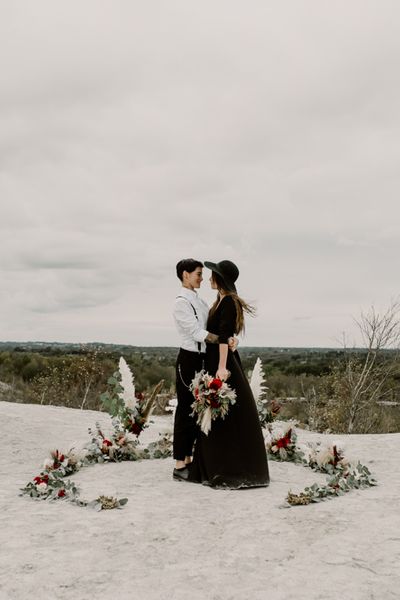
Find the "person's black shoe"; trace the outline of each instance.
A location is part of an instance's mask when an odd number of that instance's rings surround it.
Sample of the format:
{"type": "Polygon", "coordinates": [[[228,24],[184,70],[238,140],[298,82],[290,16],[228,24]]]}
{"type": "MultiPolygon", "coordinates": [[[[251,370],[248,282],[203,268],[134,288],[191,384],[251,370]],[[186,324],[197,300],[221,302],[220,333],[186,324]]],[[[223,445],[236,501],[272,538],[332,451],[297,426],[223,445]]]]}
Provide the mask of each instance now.
{"type": "Polygon", "coordinates": [[[173,479],[181,481],[187,481],[189,476],[189,470],[187,466],[181,468],[180,469],[174,468],[173,473],[173,479]]]}

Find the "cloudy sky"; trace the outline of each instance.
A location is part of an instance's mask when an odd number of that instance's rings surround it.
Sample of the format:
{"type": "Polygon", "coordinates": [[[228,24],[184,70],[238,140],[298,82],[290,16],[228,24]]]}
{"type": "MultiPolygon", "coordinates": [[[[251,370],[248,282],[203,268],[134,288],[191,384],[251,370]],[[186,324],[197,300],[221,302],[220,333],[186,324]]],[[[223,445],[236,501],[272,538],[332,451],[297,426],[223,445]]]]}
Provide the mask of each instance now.
{"type": "MultiPolygon", "coordinates": [[[[240,267],[239,292],[258,307],[258,318],[249,321],[243,344],[266,346],[337,346],[343,330],[356,340],[352,317],[372,304],[383,308],[399,295],[400,213],[400,34],[400,5],[398,0],[256,0],[167,0],[74,0],[67,2],[35,0],[2,0],[0,8],[0,340],[98,341],[148,345],[179,345],[170,312],[179,287],[174,265],[183,256],[215,261],[231,259],[240,267]]],[[[207,271],[201,294],[211,302],[207,271]]]]}

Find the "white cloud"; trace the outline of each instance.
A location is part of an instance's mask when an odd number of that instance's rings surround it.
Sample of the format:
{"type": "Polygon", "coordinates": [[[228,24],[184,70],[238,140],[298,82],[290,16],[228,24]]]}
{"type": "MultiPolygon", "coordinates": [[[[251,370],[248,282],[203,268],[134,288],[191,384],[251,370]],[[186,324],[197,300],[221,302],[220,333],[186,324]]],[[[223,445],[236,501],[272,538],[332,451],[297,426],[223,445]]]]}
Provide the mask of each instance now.
{"type": "MultiPolygon", "coordinates": [[[[3,2],[0,23],[0,71],[0,232],[3,250],[0,256],[3,286],[0,291],[1,339],[97,340],[157,344],[178,344],[169,311],[176,291],[175,263],[185,255],[207,260],[232,259],[241,267],[240,292],[258,303],[259,318],[249,323],[246,343],[264,345],[329,345],[351,321],[350,316],[372,302],[384,304],[399,294],[393,263],[399,251],[399,82],[395,76],[400,44],[397,27],[400,9],[397,3],[362,0],[329,2],[234,3],[220,0],[198,4],[183,2],[84,1],[61,4],[40,0],[36,2],[3,2]]],[[[211,301],[212,293],[204,288],[204,296],[211,301]]]]}

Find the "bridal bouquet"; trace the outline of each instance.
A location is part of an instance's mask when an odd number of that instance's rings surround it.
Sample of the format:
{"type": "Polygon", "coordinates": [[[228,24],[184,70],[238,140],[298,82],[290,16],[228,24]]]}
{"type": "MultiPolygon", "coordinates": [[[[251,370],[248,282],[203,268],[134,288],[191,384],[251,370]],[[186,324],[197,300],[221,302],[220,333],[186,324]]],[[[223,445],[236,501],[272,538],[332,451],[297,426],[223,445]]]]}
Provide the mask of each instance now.
{"type": "Polygon", "coordinates": [[[227,383],[213,377],[203,370],[196,374],[190,385],[190,389],[195,399],[191,406],[193,410],[192,416],[197,416],[197,424],[199,424],[202,432],[207,435],[211,429],[211,422],[219,417],[224,419],[229,410],[229,406],[235,404],[236,400],[236,393],[227,383]]]}

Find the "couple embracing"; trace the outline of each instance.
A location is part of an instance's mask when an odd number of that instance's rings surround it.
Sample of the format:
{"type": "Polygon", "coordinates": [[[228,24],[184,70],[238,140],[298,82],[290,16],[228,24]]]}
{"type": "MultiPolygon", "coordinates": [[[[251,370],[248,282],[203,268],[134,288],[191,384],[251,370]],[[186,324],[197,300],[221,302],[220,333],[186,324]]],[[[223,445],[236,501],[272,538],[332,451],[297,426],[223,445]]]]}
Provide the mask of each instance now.
{"type": "Polygon", "coordinates": [[[177,406],[175,416],[173,449],[176,466],[173,473],[174,479],[201,483],[214,487],[234,489],[267,486],[269,482],[267,456],[255,401],[236,350],[237,342],[234,336],[244,331],[244,313],[253,314],[255,310],[238,295],[235,283],[240,271],[232,261],[224,260],[218,263],[204,262],[205,266],[211,270],[210,287],[217,292],[217,297],[210,310],[196,292],[203,279],[203,263],[193,259],[183,259],[176,266],[177,275],[183,285],[175,301],[174,318],[181,341],[176,367],[177,406]],[[228,384],[236,391],[236,403],[231,406],[225,418],[213,421],[211,430],[207,435],[202,432],[191,415],[194,398],[189,388],[195,373],[203,370],[222,381],[229,379],[228,384]]]}

